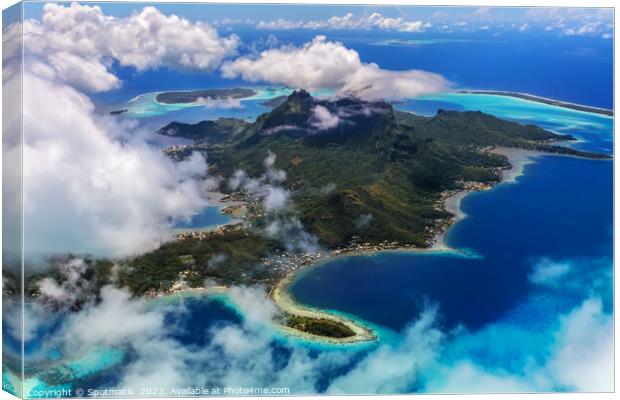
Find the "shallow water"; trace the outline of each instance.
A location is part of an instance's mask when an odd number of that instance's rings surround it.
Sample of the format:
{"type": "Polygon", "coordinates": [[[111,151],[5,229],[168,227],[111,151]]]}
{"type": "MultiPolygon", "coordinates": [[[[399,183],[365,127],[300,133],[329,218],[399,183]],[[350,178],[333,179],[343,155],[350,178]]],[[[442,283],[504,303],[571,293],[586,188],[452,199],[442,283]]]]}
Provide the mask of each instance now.
{"type": "Polygon", "coordinates": [[[531,123],[560,134],[570,134],[583,141],[573,146],[577,148],[599,152],[611,153],[613,149],[613,117],[570,109],[522,99],[506,96],[483,94],[448,93],[427,95],[404,102],[396,107],[401,109],[416,112],[423,115],[434,115],[439,108],[451,110],[466,111],[482,111],[500,118],[512,120],[525,124],[531,123]]]}
{"type": "Polygon", "coordinates": [[[202,229],[215,227],[227,224],[234,220],[232,218],[222,212],[222,207],[214,206],[207,206],[199,212],[191,217],[188,221],[181,221],[176,224],[174,228],[183,230],[188,229],[202,229]]]}

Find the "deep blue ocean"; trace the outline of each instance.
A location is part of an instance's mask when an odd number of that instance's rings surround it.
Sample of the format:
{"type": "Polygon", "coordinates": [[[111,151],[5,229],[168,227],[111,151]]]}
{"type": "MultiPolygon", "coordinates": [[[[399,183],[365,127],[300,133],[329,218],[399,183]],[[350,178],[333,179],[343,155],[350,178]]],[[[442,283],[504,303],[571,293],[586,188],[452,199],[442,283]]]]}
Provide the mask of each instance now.
{"type": "MultiPolygon", "coordinates": [[[[468,217],[449,229],[446,242],[455,249],[466,249],[477,257],[466,257],[458,253],[426,254],[388,253],[337,259],[302,273],[292,287],[292,295],[303,304],[348,314],[388,333],[379,337],[386,342],[398,341],[401,333],[431,304],[437,306],[440,329],[449,332],[463,328],[467,334],[453,336],[443,349],[442,360],[465,358],[508,371],[521,371],[528,360],[542,358],[547,352],[559,315],[571,310],[592,294],[590,282],[603,282],[595,288],[603,300],[605,312],[612,313],[613,201],[613,162],[554,156],[539,156],[514,183],[503,183],[490,190],[466,196],[461,205],[468,217]],[[574,277],[561,291],[535,285],[529,277],[535,265],[546,260],[571,263],[574,277]]],[[[356,49],[364,62],[374,62],[387,69],[419,68],[442,74],[460,88],[517,91],[604,108],[613,108],[612,41],[577,37],[541,40],[525,35],[490,40],[481,36],[469,36],[460,41],[412,45],[384,45],[383,40],[412,38],[407,34],[345,33],[328,33],[328,37],[356,49]]],[[[572,134],[580,140],[575,147],[612,154],[613,148],[613,118],[504,97],[444,93],[411,100],[395,106],[429,116],[439,108],[478,110],[524,123],[532,123],[563,134],[572,134]]],[[[126,106],[131,99],[149,92],[217,87],[251,86],[243,82],[220,78],[213,74],[181,74],[163,70],[140,73],[119,68],[118,73],[125,83],[122,89],[93,97],[102,110],[126,106]]],[[[206,343],[213,326],[242,324],[243,316],[223,299],[193,298],[177,308],[169,307],[167,321],[173,327],[169,336],[187,346],[199,348],[206,343]]],[[[176,110],[156,109],[154,114],[135,117],[152,127],[172,121],[191,122],[225,115],[251,119],[268,109],[252,99],[243,109],[215,111],[197,107],[176,110]]],[[[271,345],[280,363],[290,357],[293,347],[311,348],[311,360],[330,352],[353,352],[361,356],[370,350],[366,347],[326,348],[302,341],[273,339],[271,345]]],[[[87,374],[76,383],[85,387],[113,385],[123,370],[109,369],[118,360],[102,361],[99,373],[87,374]]],[[[300,44],[314,37],[314,32],[277,31],[279,43],[300,44]]],[[[324,390],[332,379],[355,365],[355,360],[338,370],[326,370],[319,378],[316,389],[324,390]]],[[[189,222],[186,227],[220,224],[209,217],[222,218],[212,209],[189,222]]],[[[237,31],[246,44],[270,34],[237,31]]],[[[222,359],[202,366],[217,372],[231,367],[222,359]]],[[[34,377],[29,384],[38,388],[46,385],[34,377]]],[[[418,390],[415,384],[404,391],[418,390]]],[[[435,35],[426,39],[441,39],[435,35]]]]}
{"type": "MultiPolygon", "coordinates": [[[[525,174],[515,183],[505,183],[489,191],[469,195],[462,203],[462,209],[469,216],[450,230],[447,240],[450,246],[474,250],[481,258],[460,257],[456,255],[437,255],[383,254],[345,258],[308,271],[291,289],[295,297],[303,303],[323,308],[333,308],[356,315],[374,323],[400,330],[417,317],[428,301],[438,304],[446,329],[461,324],[475,330],[501,317],[530,295],[533,287],[528,280],[534,261],[541,259],[612,259],[612,162],[591,161],[565,157],[544,156],[535,164],[526,167],[525,174]]],[[[583,299],[576,297],[571,300],[562,298],[541,307],[550,307],[549,312],[566,311],[583,299]]]]}

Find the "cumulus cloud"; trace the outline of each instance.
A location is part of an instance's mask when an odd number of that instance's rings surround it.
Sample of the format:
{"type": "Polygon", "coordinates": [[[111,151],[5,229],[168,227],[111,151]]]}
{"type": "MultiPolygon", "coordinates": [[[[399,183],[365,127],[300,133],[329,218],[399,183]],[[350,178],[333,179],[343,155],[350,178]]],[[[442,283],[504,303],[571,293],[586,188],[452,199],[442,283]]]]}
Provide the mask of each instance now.
{"type": "Polygon", "coordinates": [[[556,335],[556,341],[551,359],[548,363],[548,367],[559,386],[575,391],[612,391],[614,387],[614,356],[613,317],[603,312],[602,301],[598,298],[591,298],[586,300],[578,307],[560,319],[561,325],[556,335]]]}
{"type": "Polygon", "coordinates": [[[558,260],[542,258],[533,262],[529,279],[534,285],[532,293],[518,309],[518,315],[524,310],[538,309],[536,324],[547,327],[533,333],[530,326],[523,326],[519,318],[517,322],[510,317],[489,324],[477,332],[456,332],[452,340],[462,357],[448,357],[449,362],[441,362],[426,378],[426,389],[431,392],[453,393],[474,392],[553,392],[561,391],[602,392],[613,390],[614,374],[613,359],[613,314],[603,305],[613,298],[612,260],[605,258],[581,258],[558,260]],[[528,345],[521,349],[519,343],[532,343],[531,339],[538,343],[534,352],[527,351],[528,345]],[[564,307],[567,297],[576,302],[558,314],[555,307],[564,307]],[[479,351],[489,340],[494,342],[493,346],[485,350],[481,358],[479,351]],[[463,343],[477,343],[472,350],[464,351],[469,345],[463,343]],[[552,307],[544,302],[556,305],[552,307]]]}
{"type": "Polygon", "coordinates": [[[340,122],[340,118],[336,115],[331,113],[325,106],[318,105],[313,108],[312,113],[312,118],[310,122],[311,125],[319,130],[327,130],[332,129],[338,126],[340,122]]]}
{"type": "Polygon", "coordinates": [[[241,190],[253,194],[257,194],[265,198],[271,194],[276,197],[280,197],[284,195],[277,193],[277,189],[285,190],[276,186],[285,181],[287,176],[285,171],[278,169],[274,167],[277,157],[274,153],[269,150],[267,156],[264,160],[263,164],[265,168],[265,172],[261,176],[254,178],[250,177],[244,170],[238,169],[233,174],[228,180],[229,187],[234,190],[241,190]]]}
{"type": "Polygon", "coordinates": [[[264,20],[259,21],[256,27],[259,29],[275,30],[298,29],[303,28],[305,24],[303,21],[294,21],[280,18],[272,21],[262,21],[264,20]]]}
{"type": "Polygon", "coordinates": [[[537,284],[555,284],[561,278],[567,275],[571,270],[571,265],[566,262],[558,262],[545,258],[535,264],[533,270],[528,276],[531,282],[537,284]]]}
{"type": "MultiPolygon", "coordinates": [[[[551,392],[564,391],[601,392],[613,390],[613,317],[603,312],[600,298],[589,298],[568,313],[558,316],[558,327],[544,338],[550,342],[550,349],[546,355],[522,354],[523,358],[529,360],[523,368],[510,369],[510,360],[503,361],[505,368],[487,365],[462,357],[450,362],[440,360],[424,373],[424,391],[439,393],[494,393],[517,392],[551,392]]],[[[491,325],[501,329],[503,323],[499,322],[491,325]]],[[[529,331],[524,331],[522,335],[527,335],[529,331]]],[[[501,343],[493,345],[501,348],[501,343]]]]}
{"type": "Polygon", "coordinates": [[[260,20],[256,26],[258,29],[277,30],[302,29],[307,29],[316,30],[320,29],[335,30],[348,30],[352,29],[365,30],[373,29],[396,30],[406,32],[420,32],[431,27],[432,23],[419,20],[407,20],[400,17],[396,18],[386,17],[376,11],[368,16],[355,17],[352,13],[348,13],[343,16],[333,16],[326,20],[315,20],[309,21],[280,19],[269,21],[260,20]]]}
{"type": "Polygon", "coordinates": [[[553,291],[560,291],[565,294],[570,293],[579,294],[588,289],[590,296],[605,296],[612,293],[612,261],[606,258],[552,259],[547,257],[543,257],[532,261],[531,272],[527,275],[530,282],[542,288],[553,291]]]}
{"type": "Polygon", "coordinates": [[[580,26],[569,28],[564,29],[562,32],[565,35],[571,36],[574,35],[591,35],[599,33],[601,30],[602,21],[591,21],[593,22],[588,22],[580,26]]]}
{"type": "MultiPolygon", "coordinates": [[[[504,369],[452,353],[446,355],[447,346],[452,340],[473,334],[461,330],[446,332],[439,328],[440,310],[429,304],[418,318],[396,336],[370,347],[316,352],[295,340],[278,337],[273,322],[280,314],[262,287],[233,287],[229,293],[230,302],[242,317],[240,323],[222,322],[213,326],[199,339],[202,345],[183,344],[174,337],[182,327],[166,321],[166,313],[176,313],[182,320],[188,310],[180,303],[150,307],[144,300],[131,298],[127,291],[108,286],[103,288],[100,301],[87,304],[83,309],[70,315],[53,338],[55,344],[73,357],[85,355],[101,347],[130,350],[132,357],[123,367],[119,387],[139,387],[154,383],[167,388],[199,385],[207,381],[216,385],[260,387],[282,386],[289,387],[297,394],[309,394],[318,392],[375,394],[418,391],[427,392],[457,393],[559,391],[607,391],[613,389],[613,317],[604,312],[600,298],[589,298],[557,318],[557,326],[545,338],[550,344],[548,353],[535,355],[525,352],[522,357],[529,360],[523,368],[511,369],[509,360],[499,360],[504,369]],[[123,315],[123,324],[117,324],[118,315],[123,315]]],[[[38,317],[44,325],[47,314],[33,312],[28,317],[38,317]]],[[[502,342],[493,345],[501,354],[502,342]]],[[[499,327],[503,322],[491,323],[499,327]]]]}
{"type": "Polygon", "coordinates": [[[184,345],[170,335],[177,329],[173,324],[164,324],[166,309],[161,307],[156,308],[148,307],[144,300],[132,298],[128,291],[110,286],[102,287],[99,303],[92,302],[79,312],[69,315],[64,321],[60,330],[51,340],[56,341],[60,340],[60,349],[73,357],[87,356],[96,350],[115,350],[125,351],[131,355],[126,364],[117,367],[121,373],[119,387],[130,387],[135,389],[155,386],[165,388],[180,387],[202,381],[201,375],[194,370],[197,361],[206,357],[205,353],[184,345]],[[119,323],[119,315],[123,316],[122,323],[119,323]]]}
{"type": "Polygon", "coordinates": [[[320,250],[320,246],[316,237],[305,230],[300,220],[295,217],[288,217],[286,218],[272,218],[265,229],[266,234],[270,237],[279,240],[283,243],[288,251],[316,252],[320,250]]]}
{"type": "Polygon", "coordinates": [[[99,346],[115,346],[120,347],[132,341],[140,334],[148,336],[159,333],[163,326],[163,319],[156,313],[144,312],[145,301],[131,299],[130,293],[122,289],[106,286],[101,289],[101,302],[86,308],[81,312],[73,314],[69,318],[64,335],[74,339],[77,345],[92,348],[99,346]],[[122,324],[116,323],[119,315],[123,315],[126,322],[122,324]]]}
{"type": "Polygon", "coordinates": [[[264,51],[257,57],[241,57],[233,61],[224,63],[222,67],[223,76],[230,78],[240,77],[251,82],[263,81],[311,90],[324,89],[333,89],[339,94],[352,94],[368,100],[389,99],[399,99],[416,96],[425,93],[440,91],[448,88],[449,84],[441,75],[419,70],[394,71],[381,69],[378,65],[371,63],[363,63],[356,51],[345,47],[342,43],[327,40],[325,36],[318,35],[310,42],[300,47],[285,46],[264,51]]]}
{"type": "Polygon", "coordinates": [[[229,295],[232,302],[238,307],[244,311],[244,318],[247,324],[258,326],[270,323],[278,313],[277,307],[267,297],[263,287],[235,287],[231,288],[229,295]]]}
{"type": "Polygon", "coordinates": [[[609,8],[548,7],[534,7],[519,9],[507,9],[499,7],[480,7],[473,11],[465,9],[434,12],[429,19],[433,24],[433,28],[446,33],[459,32],[487,31],[492,37],[498,37],[507,32],[541,32],[556,33],[562,35],[573,35],[578,34],[594,36],[613,33],[613,10],[609,8]]]}
{"type": "Polygon", "coordinates": [[[243,109],[244,107],[239,99],[231,98],[224,98],[224,99],[208,97],[206,98],[199,97],[195,102],[201,105],[208,109],[243,109]]]}
{"type": "Polygon", "coordinates": [[[437,371],[440,378],[431,380],[426,388],[429,392],[452,393],[509,393],[528,392],[535,391],[534,382],[530,381],[525,377],[508,373],[504,371],[490,371],[468,360],[461,360],[453,365],[447,366],[440,366],[437,371]]]}
{"type": "Polygon", "coordinates": [[[596,8],[542,7],[535,7],[527,10],[524,17],[531,26],[539,25],[543,27],[545,31],[555,31],[562,35],[570,36],[581,35],[588,36],[609,35],[613,35],[613,10],[610,8],[596,8]]]}
{"type": "Polygon", "coordinates": [[[264,206],[266,212],[270,213],[284,208],[287,203],[289,199],[289,193],[282,188],[269,185],[265,187],[264,206]]]}
{"type": "Polygon", "coordinates": [[[290,202],[291,192],[281,185],[286,181],[286,172],[275,167],[277,155],[269,150],[267,156],[263,162],[265,173],[258,177],[252,178],[244,170],[236,170],[227,182],[231,189],[245,192],[260,199],[265,213],[265,232],[268,237],[279,240],[288,251],[295,251],[314,252],[319,251],[320,247],[317,238],[305,230],[302,223],[296,216],[290,202]]]}
{"type": "MultiPolygon", "coordinates": [[[[221,37],[213,27],[201,22],[194,23],[175,15],[164,15],[154,7],[147,7],[123,19],[104,14],[100,7],[73,3],[68,6],[52,3],[43,5],[43,14],[40,20],[32,19],[24,21],[23,26],[14,26],[9,31],[23,30],[24,64],[29,71],[46,79],[64,82],[81,90],[99,92],[120,87],[121,81],[109,71],[110,60],[116,60],[121,66],[130,66],[140,71],[162,67],[180,69],[215,70],[224,58],[235,54],[239,41],[238,36],[221,37]]],[[[10,35],[3,39],[3,45],[9,41],[19,42],[19,37],[10,35]]],[[[16,46],[4,47],[9,50],[16,46]]]]}
{"type": "MultiPolygon", "coordinates": [[[[20,65],[20,30],[24,32],[23,128],[26,133],[23,140],[24,225],[28,238],[26,253],[29,258],[70,252],[110,257],[123,257],[152,249],[172,237],[169,229],[177,219],[185,218],[207,204],[201,195],[205,181],[206,163],[204,157],[197,153],[178,163],[172,162],[157,148],[147,144],[148,133],[133,124],[97,114],[93,103],[82,91],[103,91],[118,87],[120,82],[110,69],[112,61],[141,70],[161,67],[212,70],[228,55],[234,53],[237,37],[222,38],[210,27],[201,23],[192,23],[176,16],[165,16],[151,6],[126,18],[107,17],[98,6],[86,6],[75,3],[67,6],[52,3],[44,5],[41,20],[33,19],[9,26],[3,36],[3,64],[7,66],[3,79],[7,87],[20,82],[19,70],[9,66],[20,65]]],[[[10,158],[22,151],[17,141],[4,149],[4,155],[10,158]]],[[[20,125],[14,123],[15,137],[19,137],[20,125]]],[[[47,282],[49,291],[55,289],[47,282]]]]}
{"type": "Polygon", "coordinates": [[[184,161],[175,164],[158,149],[151,147],[143,139],[144,133],[109,118],[96,115],[91,100],[71,87],[26,74],[24,81],[24,141],[23,145],[24,213],[24,226],[27,237],[26,252],[29,257],[66,253],[91,254],[109,257],[121,257],[149,250],[172,237],[169,229],[174,220],[189,216],[207,204],[201,194],[200,176],[206,172],[206,165],[202,155],[196,154],[184,161]]]}
{"type": "Polygon", "coordinates": [[[42,279],[36,283],[41,298],[46,301],[50,301],[57,305],[73,305],[79,300],[85,300],[85,291],[90,286],[90,282],[84,277],[87,267],[83,259],[75,258],[61,263],[58,267],[58,272],[61,278],[59,283],[55,279],[49,276],[42,279]]]}
{"type": "Polygon", "coordinates": [[[431,366],[438,355],[438,350],[445,335],[436,328],[436,308],[430,307],[421,314],[420,318],[404,331],[402,339],[394,345],[381,345],[358,363],[351,371],[335,379],[328,388],[328,392],[344,394],[354,393],[363,394],[381,393],[386,394],[408,392],[422,370],[431,366]]]}

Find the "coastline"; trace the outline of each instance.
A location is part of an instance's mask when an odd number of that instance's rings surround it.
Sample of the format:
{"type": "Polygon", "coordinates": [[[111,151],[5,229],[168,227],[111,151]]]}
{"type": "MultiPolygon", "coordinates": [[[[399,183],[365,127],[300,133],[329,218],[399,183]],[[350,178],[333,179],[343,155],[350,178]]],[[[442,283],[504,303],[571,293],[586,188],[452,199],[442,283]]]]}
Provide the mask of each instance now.
{"type": "MultiPolygon", "coordinates": [[[[507,157],[511,168],[502,170],[500,181],[492,186],[482,185],[475,185],[459,190],[444,192],[438,205],[452,216],[436,225],[434,236],[427,247],[416,247],[387,242],[375,245],[365,244],[354,245],[349,247],[310,255],[306,254],[289,260],[295,266],[275,282],[268,293],[268,297],[284,315],[326,320],[343,325],[353,332],[352,336],[340,338],[318,335],[287,326],[285,319],[273,321],[274,326],[284,335],[298,337],[317,342],[335,345],[349,345],[376,341],[378,337],[375,331],[362,321],[328,310],[316,308],[299,303],[290,293],[290,288],[297,278],[312,268],[318,267],[341,257],[368,256],[389,252],[428,254],[449,253],[465,256],[469,254],[449,246],[446,240],[449,229],[468,216],[461,208],[463,199],[472,193],[491,189],[503,183],[514,183],[518,177],[522,175],[526,166],[535,162],[538,157],[545,155],[557,155],[531,150],[513,148],[497,147],[489,150],[489,152],[507,157]]],[[[165,298],[174,299],[178,297],[183,300],[184,296],[193,296],[226,294],[230,288],[223,286],[204,288],[193,288],[181,287],[168,293],[153,296],[153,300],[165,298]]],[[[245,204],[243,201],[225,200],[226,195],[216,192],[207,192],[209,201],[219,206],[245,204]]]]}
{"type": "Polygon", "coordinates": [[[502,171],[502,177],[500,183],[514,183],[519,176],[523,175],[525,167],[536,162],[536,158],[546,154],[553,155],[553,153],[546,153],[523,149],[503,147],[497,147],[489,151],[490,153],[502,155],[508,158],[508,162],[513,166],[510,169],[502,171]]]}
{"type": "Polygon", "coordinates": [[[201,237],[201,235],[208,234],[219,230],[233,227],[237,225],[243,225],[245,222],[244,218],[247,211],[245,208],[247,202],[239,200],[226,200],[227,195],[216,191],[209,191],[204,194],[207,199],[208,203],[207,207],[217,207],[219,212],[227,216],[230,220],[228,222],[216,225],[212,225],[196,228],[191,227],[187,228],[173,228],[172,230],[173,234],[180,238],[191,236],[192,237],[201,237]]]}
{"type": "Polygon", "coordinates": [[[481,94],[494,95],[518,98],[524,100],[526,100],[569,109],[586,112],[593,113],[610,117],[614,117],[614,111],[609,109],[585,105],[538,96],[527,93],[493,90],[479,90],[473,89],[471,90],[458,90],[457,93],[472,94],[481,94]]]}
{"type": "MultiPolygon", "coordinates": [[[[446,241],[446,236],[450,228],[468,216],[461,208],[462,200],[470,194],[481,190],[460,190],[451,193],[442,200],[442,207],[453,216],[448,223],[442,227],[435,235],[432,246],[425,248],[397,247],[378,250],[372,249],[358,249],[350,251],[335,250],[328,255],[288,273],[278,281],[269,294],[269,296],[279,308],[290,314],[318,318],[332,319],[347,326],[355,332],[354,336],[342,339],[336,339],[313,335],[292,328],[284,327],[291,334],[331,343],[348,344],[352,343],[376,340],[376,336],[372,330],[356,321],[331,313],[327,311],[309,307],[299,303],[291,296],[289,290],[290,286],[300,274],[310,269],[344,256],[353,256],[372,255],[391,251],[396,252],[427,253],[436,253],[449,252],[463,254],[458,250],[449,246],[446,241]]],[[[486,190],[491,189],[502,183],[516,182],[516,178],[523,174],[525,166],[534,162],[536,157],[543,153],[528,150],[508,148],[494,148],[491,152],[506,156],[512,168],[503,171],[500,182],[486,190]]]]}
{"type": "Polygon", "coordinates": [[[248,204],[244,201],[238,200],[228,200],[224,199],[229,195],[214,191],[209,191],[205,193],[208,202],[219,207],[240,206],[248,204]]]}
{"type": "MultiPolygon", "coordinates": [[[[439,225],[430,246],[421,248],[388,243],[380,245],[358,245],[349,248],[339,249],[309,257],[302,257],[295,268],[285,274],[271,287],[268,296],[284,314],[309,318],[328,320],[345,326],[355,333],[351,336],[340,338],[321,336],[290,327],[279,321],[274,321],[275,327],[286,335],[299,337],[314,341],[335,345],[348,345],[378,340],[376,333],[362,322],[330,311],[316,308],[302,304],[295,300],[290,293],[290,287],[296,279],[311,268],[319,267],[340,257],[369,256],[387,252],[399,252],[432,254],[437,253],[452,253],[467,256],[465,252],[450,247],[446,241],[446,236],[452,226],[468,217],[461,207],[463,199],[473,192],[491,189],[502,183],[512,183],[523,174],[525,166],[535,162],[535,158],[547,154],[537,151],[513,148],[498,147],[488,151],[506,156],[511,167],[503,171],[500,181],[492,186],[446,192],[440,201],[440,207],[452,215],[447,221],[439,225]]],[[[183,294],[196,295],[214,295],[227,293],[230,288],[223,286],[204,288],[181,288],[169,293],[156,295],[153,299],[179,297],[183,299],[183,294]]],[[[211,202],[222,203],[223,193],[209,192],[211,202]]]]}
{"type": "MultiPolygon", "coordinates": [[[[280,324],[277,325],[285,334],[304,338],[325,343],[334,344],[350,344],[373,341],[377,339],[372,329],[356,321],[332,313],[327,311],[309,307],[301,304],[292,298],[288,290],[290,285],[294,280],[298,272],[306,268],[300,269],[286,275],[276,284],[269,294],[269,297],[282,312],[292,315],[317,319],[326,319],[343,325],[355,332],[353,336],[338,338],[317,335],[306,332],[280,324]]],[[[321,261],[324,262],[332,259],[329,257],[321,261]]],[[[312,265],[314,266],[321,264],[317,263],[312,265]]]]}
{"type": "MultiPolygon", "coordinates": [[[[269,297],[283,313],[311,318],[322,319],[327,319],[345,325],[356,334],[353,336],[342,338],[335,338],[316,335],[292,328],[276,320],[272,321],[276,328],[286,335],[299,337],[318,342],[332,344],[350,344],[362,342],[374,341],[376,337],[371,329],[365,326],[340,316],[324,311],[303,306],[293,300],[288,294],[285,289],[292,280],[293,274],[289,274],[279,281],[278,285],[281,289],[274,289],[269,295],[269,297]]],[[[210,286],[212,287],[186,288],[174,290],[168,293],[160,293],[150,296],[147,301],[147,307],[149,308],[164,304],[171,303],[178,301],[183,302],[186,298],[206,296],[228,295],[230,288],[226,286],[210,286]]]]}

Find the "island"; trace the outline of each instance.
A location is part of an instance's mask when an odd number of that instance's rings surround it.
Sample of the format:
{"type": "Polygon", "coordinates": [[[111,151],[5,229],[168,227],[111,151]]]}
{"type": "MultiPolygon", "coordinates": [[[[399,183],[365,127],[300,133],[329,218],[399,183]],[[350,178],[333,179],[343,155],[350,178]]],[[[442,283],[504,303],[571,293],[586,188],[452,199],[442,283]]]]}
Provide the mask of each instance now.
{"type": "Polygon", "coordinates": [[[259,104],[270,108],[275,108],[287,101],[288,96],[283,95],[285,96],[278,96],[262,102],[259,104]]]}
{"type": "Polygon", "coordinates": [[[194,103],[201,98],[205,99],[209,98],[216,99],[239,99],[251,97],[257,94],[254,90],[245,88],[236,88],[226,89],[210,89],[187,91],[179,91],[161,92],[156,95],[156,101],[165,104],[175,104],[194,103]]]}
{"type": "MultiPolygon", "coordinates": [[[[316,99],[304,90],[296,90],[280,104],[251,123],[228,118],[189,124],[175,122],[161,129],[159,133],[192,139],[194,143],[167,149],[165,153],[174,160],[183,160],[195,152],[204,153],[209,161],[209,174],[221,177],[218,189],[220,202],[243,207],[242,220],[208,231],[186,232],[155,250],[139,256],[120,260],[88,259],[88,288],[96,299],[98,288],[112,280],[129,289],[135,296],[154,297],[191,290],[209,290],[205,283],[221,288],[243,285],[263,285],[281,312],[276,322],[284,332],[340,344],[375,340],[376,335],[366,324],[326,311],[313,309],[297,303],[289,294],[288,288],[300,271],[336,257],[382,251],[434,251],[447,249],[442,237],[450,225],[459,218],[458,203],[465,193],[488,189],[501,181],[513,166],[505,150],[605,159],[608,155],[583,151],[561,144],[575,140],[573,136],[553,133],[534,125],[524,125],[475,111],[462,112],[440,110],[431,118],[397,110],[388,102],[369,102],[350,97],[327,100],[316,99]],[[267,189],[277,187],[288,194],[289,205],[273,212],[265,206],[265,193],[258,190],[256,182],[264,182],[270,174],[276,176],[267,189]],[[233,182],[240,172],[255,183],[244,187],[233,182]],[[274,222],[289,229],[282,235],[272,234],[274,222]],[[313,246],[304,246],[302,240],[312,241],[313,246]]],[[[26,294],[36,297],[38,276],[27,279],[26,294]]]]}
{"type": "Polygon", "coordinates": [[[204,121],[194,124],[190,124],[174,122],[168,124],[157,131],[158,134],[166,136],[177,137],[194,140],[197,143],[206,143],[215,144],[226,141],[231,137],[239,133],[250,124],[244,120],[232,118],[221,118],[215,121],[204,121]]]}
{"type": "Polygon", "coordinates": [[[462,90],[458,93],[479,94],[483,94],[503,96],[513,97],[536,102],[558,106],[566,108],[609,116],[614,116],[614,110],[578,104],[547,98],[525,93],[504,91],[484,90],[462,90]]]}

